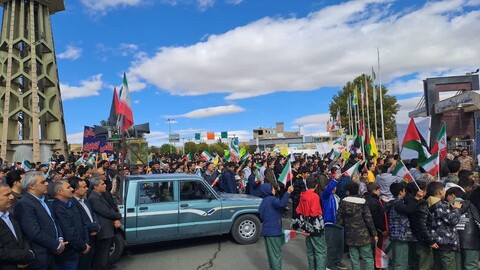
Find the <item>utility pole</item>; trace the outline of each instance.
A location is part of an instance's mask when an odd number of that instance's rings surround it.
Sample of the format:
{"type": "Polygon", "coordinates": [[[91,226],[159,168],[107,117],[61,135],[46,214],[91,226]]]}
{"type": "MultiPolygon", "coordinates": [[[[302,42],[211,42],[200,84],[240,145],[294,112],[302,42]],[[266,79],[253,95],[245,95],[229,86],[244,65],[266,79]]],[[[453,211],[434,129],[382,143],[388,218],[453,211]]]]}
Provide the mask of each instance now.
{"type": "Polygon", "coordinates": [[[172,150],[171,137],[171,124],[173,120],[174,122],[174,119],[169,119],[171,118],[167,119],[167,121],[169,124],[169,140],[170,154],[172,154],[172,150]]]}

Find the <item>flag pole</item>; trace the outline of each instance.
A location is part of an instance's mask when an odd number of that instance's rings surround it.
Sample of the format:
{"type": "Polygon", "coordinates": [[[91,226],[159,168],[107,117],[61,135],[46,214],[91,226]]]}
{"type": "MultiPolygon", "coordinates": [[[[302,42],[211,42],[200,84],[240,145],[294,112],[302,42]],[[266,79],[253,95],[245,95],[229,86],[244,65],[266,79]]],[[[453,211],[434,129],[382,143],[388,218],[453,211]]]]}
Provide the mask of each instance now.
{"type": "Polygon", "coordinates": [[[377,96],[377,92],[375,82],[376,78],[373,67],[372,65],[372,75],[373,93],[374,113],[374,118],[375,136],[375,140],[378,141],[377,123],[377,108],[376,104],[377,96]]]}
{"type": "MultiPolygon", "coordinates": [[[[365,97],[366,103],[367,117],[367,121],[368,131],[372,130],[371,129],[370,123],[369,110],[369,100],[368,89],[368,85],[366,73],[364,74],[365,86],[365,97]]],[[[369,137],[369,134],[368,135],[369,137]]]]}
{"type": "Polygon", "coordinates": [[[379,82],[380,88],[379,86],[380,102],[380,111],[381,117],[382,135],[382,150],[385,151],[385,146],[386,148],[385,141],[385,134],[384,123],[383,104],[383,94],[381,74],[380,63],[380,59],[379,48],[377,48],[378,65],[379,77],[379,82]]]}
{"type": "Polygon", "coordinates": [[[349,134],[351,135],[353,133],[352,120],[352,114],[351,99],[351,95],[349,96],[348,105],[347,103],[348,109],[347,107],[349,114],[349,134]]]}

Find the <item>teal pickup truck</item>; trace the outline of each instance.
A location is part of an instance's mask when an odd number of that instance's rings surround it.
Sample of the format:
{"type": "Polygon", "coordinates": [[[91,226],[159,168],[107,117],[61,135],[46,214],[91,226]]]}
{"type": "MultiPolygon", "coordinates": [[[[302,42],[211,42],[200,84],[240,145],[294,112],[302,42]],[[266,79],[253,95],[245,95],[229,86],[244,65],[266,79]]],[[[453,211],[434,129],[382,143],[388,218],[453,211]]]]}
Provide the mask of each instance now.
{"type": "Polygon", "coordinates": [[[202,178],[196,175],[182,174],[158,174],[151,175],[127,176],[123,182],[123,193],[121,200],[123,204],[118,206],[123,216],[122,227],[118,229],[110,253],[110,261],[115,262],[120,258],[126,246],[143,244],[213,235],[230,234],[238,244],[252,244],[257,242],[261,233],[261,224],[258,211],[261,199],[250,195],[218,193],[202,178]]]}

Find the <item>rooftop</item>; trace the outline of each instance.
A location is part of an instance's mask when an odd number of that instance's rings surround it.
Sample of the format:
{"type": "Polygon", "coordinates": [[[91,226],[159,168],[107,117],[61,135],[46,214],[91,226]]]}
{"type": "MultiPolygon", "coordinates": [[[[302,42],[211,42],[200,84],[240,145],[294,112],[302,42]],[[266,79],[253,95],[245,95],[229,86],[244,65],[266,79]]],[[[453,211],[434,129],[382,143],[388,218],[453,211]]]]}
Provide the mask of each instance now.
{"type": "MultiPolygon", "coordinates": [[[[55,14],[53,13],[59,12],[65,10],[65,5],[64,0],[34,0],[34,1],[46,6],[48,6],[50,10],[50,14],[55,14]]],[[[0,0],[0,6],[4,6],[5,3],[12,1],[13,0],[0,0]]]]}

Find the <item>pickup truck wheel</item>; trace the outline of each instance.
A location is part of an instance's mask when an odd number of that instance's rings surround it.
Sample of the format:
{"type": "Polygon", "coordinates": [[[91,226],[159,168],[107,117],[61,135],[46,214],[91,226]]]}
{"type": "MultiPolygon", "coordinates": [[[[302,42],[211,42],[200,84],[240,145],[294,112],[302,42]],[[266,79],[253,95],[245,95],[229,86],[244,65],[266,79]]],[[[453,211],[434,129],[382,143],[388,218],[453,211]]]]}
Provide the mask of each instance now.
{"type": "Polygon", "coordinates": [[[231,234],[235,241],[240,244],[245,245],[249,244],[253,244],[257,242],[260,236],[261,230],[261,224],[259,219],[257,216],[250,214],[239,216],[234,222],[231,230],[231,234]]]}
{"type": "Polygon", "coordinates": [[[122,234],[117,232],[114,237],[111,248],[109,254],[109,263],[113,264],[117,262],[120,258],[124,251],[125,247],[125,243],[124,238],[122,234]]]}

